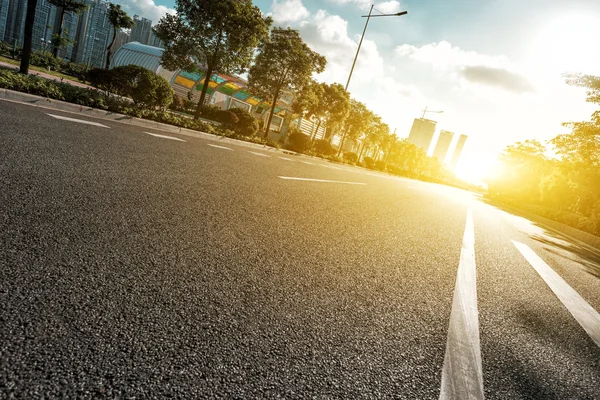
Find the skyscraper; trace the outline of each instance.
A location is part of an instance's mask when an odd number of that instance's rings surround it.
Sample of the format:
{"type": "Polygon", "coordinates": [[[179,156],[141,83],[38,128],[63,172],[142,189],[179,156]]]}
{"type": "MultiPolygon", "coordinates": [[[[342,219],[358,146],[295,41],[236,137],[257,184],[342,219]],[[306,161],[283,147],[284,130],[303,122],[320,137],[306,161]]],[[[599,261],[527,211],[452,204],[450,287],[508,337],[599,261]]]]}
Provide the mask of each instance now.
{"type": "Polygon", "coordinates": [[[78,63],[86,64],[92,67],[104,67],[106,59],[106,49],[112,39],[113,28],[108,19],[108,3],[100,0],[89,0],[85,2],[89,7],[81,14],[77,28],[76,43],[73,50],[72,59],[78,63]]]}
{"type": "Polygon", "coordinates": [[[451,169],[455,169],[461,156],[465,143],[467,139],[467,136],[463,134],[462,133],[459,137],[455,147],[450,165],[451,169]]]}
{"type": "Polygon", "coordinates": [[[422,118],[415,118],[408,138],[408,142],[413,144],[422,149],[427,153],[431,143],[435,130],[437,122],[430,120],[422,118]]]}
{"type": "Polygon", "coordinates": [[[8,18],[8,9],[10,4],[10,0],[0,0],[0,41],[4,41],[4,38],[7,26],[8,18]]]}
{"type": "Polygon", "coordinates": [[[451,143],[453,138],[454,133],[445,130],[441,130],[432,156],[436,158],[443,164],[445,160],[451,143]]]}
{"type": "Polygon", "coordinates": [[[133,19],[135,24],[131,31],[130,37],[130,41],[135,42],[139,42],[148,45],[153,45],[150,43],[152,31],[152,21],[148,19],[134,15],[133,19]]]}

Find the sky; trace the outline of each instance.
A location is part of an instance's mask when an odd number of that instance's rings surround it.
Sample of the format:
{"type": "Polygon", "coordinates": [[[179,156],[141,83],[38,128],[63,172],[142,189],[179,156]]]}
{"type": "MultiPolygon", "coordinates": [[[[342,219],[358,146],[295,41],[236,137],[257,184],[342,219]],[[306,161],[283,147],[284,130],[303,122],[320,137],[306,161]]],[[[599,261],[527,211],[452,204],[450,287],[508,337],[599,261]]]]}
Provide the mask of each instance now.
{"type": "MultiPolygon", "coordinates": [[[[437,132],[442,129],[469,136],[456,172],[461,178],[479,182],[493,165],[497,155],[509,144],[528,139],[547,140],[566,131],[561,122],[588,120],[595,107],[585,102],[585,90],[566,86],[562,73],[579,72],[600,76],[600,0],[390,0],[386,1],[350,0],[254,0],[254,4],[273,17],[275,26],[290,26],[299,30],[304,41],[314,50],[327,57],[327,69],[314,78],[329,83],[337,82],[345,85],[365,22],[371,3],[375,6],[374,14],[408,11],[404,16],[374,18],[370,20],[349,88],[350,94],[382,117],[400,139],[407,137],[414,118],[420,117],[424,109],[444,112],[426,114],[426,118],[438,121],[437,132]]],[[[160,17],[174,8],[174,0],[116,0],[131,14],[137,14],[157,22],[160,17]]]]}

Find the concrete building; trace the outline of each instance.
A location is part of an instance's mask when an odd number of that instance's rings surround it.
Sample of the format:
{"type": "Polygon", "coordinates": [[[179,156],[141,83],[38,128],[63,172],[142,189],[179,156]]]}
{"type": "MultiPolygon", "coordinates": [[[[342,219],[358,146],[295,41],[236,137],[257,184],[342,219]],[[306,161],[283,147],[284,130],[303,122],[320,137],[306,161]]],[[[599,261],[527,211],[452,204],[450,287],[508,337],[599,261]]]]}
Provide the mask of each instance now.
{"type": "Polygon", "coordinates": [[[450,164],[450,168],[455,169],[460,159],[466,140],[467,140],[467,136],[463,134],[462,133],[459,137],[454,150],[450,164]]]}
{"type": "Polygon", "coordinates": [[[14,46],[21,47],[23,43],[23,33],[27,2],[26,0],[5,0],[8,4],[6,10],[7,13],[5,25],[5,31],[3,40],[10,45],[14,46]]]}
{"type": "Polygon", "coordinates": [[[135,24],[131,30],[130,37],[130,42],[138,42],[147,45],[151,45],[151,36],[153,32],[152,29],[152,21],[148,19],[134,15],[133,20],[135,24]]]}
{"type": "Polygon", "coordinates": [[[76,42],[73,49],[72,60],[78,63],[100,68],[104,67],[106,60],[106,49],[112,40],[113,28],[108,19],[108,3],[100,0],[87,0],[88,8],[80,15],[76,35],[76,42]]]}
{"type": "Polygon", "coordinates": [[[427,153],[431,144],[431,142],[435,132],[437,122],[430,120],[422,118],[415,118],[408,138],[408,142],[413,144],[425,151],[427,153]]]}
{"type": "Polygon", "coordinates": [[[4,41],[4,37],[6,32],[8,20],[8,12],[10,4],[10,0],[0,0],[0,41],[4,41]]]}
{"type": "Polygon", "coordinates": [[[441,130],[436,144],[433,153],[433,157],[437,158],[442,164],[444,163],[448,153],[448,151],[454,135],[454,133],[445,130],[441,130]]]}

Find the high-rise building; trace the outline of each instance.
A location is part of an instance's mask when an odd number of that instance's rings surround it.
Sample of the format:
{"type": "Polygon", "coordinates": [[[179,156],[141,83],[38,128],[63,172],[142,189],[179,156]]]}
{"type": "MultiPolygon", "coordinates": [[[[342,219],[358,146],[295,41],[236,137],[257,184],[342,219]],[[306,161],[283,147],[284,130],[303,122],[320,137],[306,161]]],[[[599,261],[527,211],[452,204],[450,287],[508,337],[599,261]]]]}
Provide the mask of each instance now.
{"type": "Polygon", "coordinates": [[[106,49],[112,40],[113,28],[108,18],[108,3],[101,0],[87,0],[88,8],[80,16],[77,28],[76,41],[73,51],[72,59],[76,62],[89,65],[91,67],[104,67],[106,60],[106,49]]]}
{"type": "Polygon", "coordinates": [[[467,136],[463,134],[462,133],[459,137],[454,150],[451,161],[450,165],[451,169],[455,169],[461,156],[465,143],[467,139],[467,136]]]}
{"type": "MultiPolygon", "coordinates": [[[[36,7],[36,13],[33,26],[32,43],[32,50],[45,50],[52,51],[52,40],[53,34],[57,32],[58,23],[57,18],[60,18],[57,12],[57,7],[51,4],[46,0],[38,0],[36,7]]],[[[68,29],[72,29],[71,24],[67,24],[67,36],[73,39],[75,34],[68,29]]],[[[24,39],[22,31],[20,34],[21,39],[19,41],[21,45],[24,39]]],[[[70,15],[65,14],[65,20],[70,19],[70,15]]]]}
{"type": "Polygon", "coordinates": [[[163,42],[158,38],[154,32],[155,31],[151,31],[149,43],[148,44],[154,47],[162,48],[164,49],[165,47],[163,42]]]}
{"type": "Polygon", "coordinates": [[[8,0],[7,15],[5,28],[4,41],[9,44],[21,47],[23,43],[23,33],[27,4],[27,0],[8,0]]]}
{"type": "MultiPolygon", "coordinates": [[[[62,24],[62,36],[66,37],[70,42],[69,44],[58,51],[58,57],[65,58],[71,60],[72,58],[72,54],[76,39],[77,28],[79,20],[79,15],[72,12],[67,12],[64,16],[62,24]]],[[[42,0],[46,5],[47,8],[52,8],[47,13],[55,13],[52,36],[57,35],[60,28],[60,9],[49,4],[46,0],[42,0]]],[[[34,25],[34,33],[35,31],[35,25],[40,25],[40,38],[45,33],[49,25],[47,24],[40,24],[39,17],[40,19],[40,10],[36,11],[36,19],[38,23],[34,25]]],[[[34,35],[34,40],[38,37],[34,35]]]]}
{"type": "Polygon", "coordinates": [[[415,118],[408,138],[408,142],[413,144],[422,149],[427,153],[429,149],[435,130],[437,122],[430,120],[422,118],[415,118]]]}
{"type": "Polygon", "coordinates": [[[8,18],[8,11],[10,3],[10,0],[0,0],[0,41],[4,41],[4,38],[7,26],[8,18]]]}
{"type": "Polygon", "coordinates": [[[153,33],[152,28],[152,21],[148,19],[134,15],[133,20],[135,24],[131,30],[130,41],[134,42],[138,42],[143,44],[150,45],[151,34],[153,33]]]}
{"type": "Polygon", "coordinates": [[[443,165],[445,160],[451,143],[454,135],[454,133],[445,130],[441,130],[436,144],[433,153],[433,157],[437,158],[443,165]]]}

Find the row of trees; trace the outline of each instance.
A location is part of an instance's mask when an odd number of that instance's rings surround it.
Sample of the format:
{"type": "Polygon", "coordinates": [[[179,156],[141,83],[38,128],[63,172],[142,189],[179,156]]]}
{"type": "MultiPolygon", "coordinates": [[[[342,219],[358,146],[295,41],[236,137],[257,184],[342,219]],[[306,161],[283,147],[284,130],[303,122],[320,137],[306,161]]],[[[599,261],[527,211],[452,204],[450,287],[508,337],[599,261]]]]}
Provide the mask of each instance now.
{"type": "MultiPolygon", "coordinates": [[[[80,1],[76,0],[48,0],[49,3],[57,7],[57,11],[59,14],[59,23],[57,32],[52,38],[52,53],[53,57],[57,57],[60,49],[72,43],[67,35],[63,33],[64,18],[66,13],[72,13],[79,14],[86,10],[88,6],[80,1]]],[[[28,75],[30,62],[33,36],[33,30],[37,0],[28,0],[24,32],[24,43],[19,72],[28,75]]],[[[134,26],[134,22],[118,4],[109,3],[108,16],[109,21],[113,27],[113,38],[107,49],[107,55],[105,67],[107,70],[110,66],[111,50],[116,38],[116,34],[119,29],[130,29],[134,26]]]]}
{"type": "MultiPolygon", "coordinates": [[[[488,179],[488,191],[502,200],[587,231],[594,234],[600,234],[600,111],[595,111],[590,121],[563,123],[564,126],[570,129],[570,133],[557,136],[545,143],[535,140],[528,140],[508,146],[500,156],[501,170],[497,175],[488,179]]],[[[600,77],[585,75],[567,75],[567,83],[577,86],[587,88],[587,101],[600,105],[600,77]]]]}

